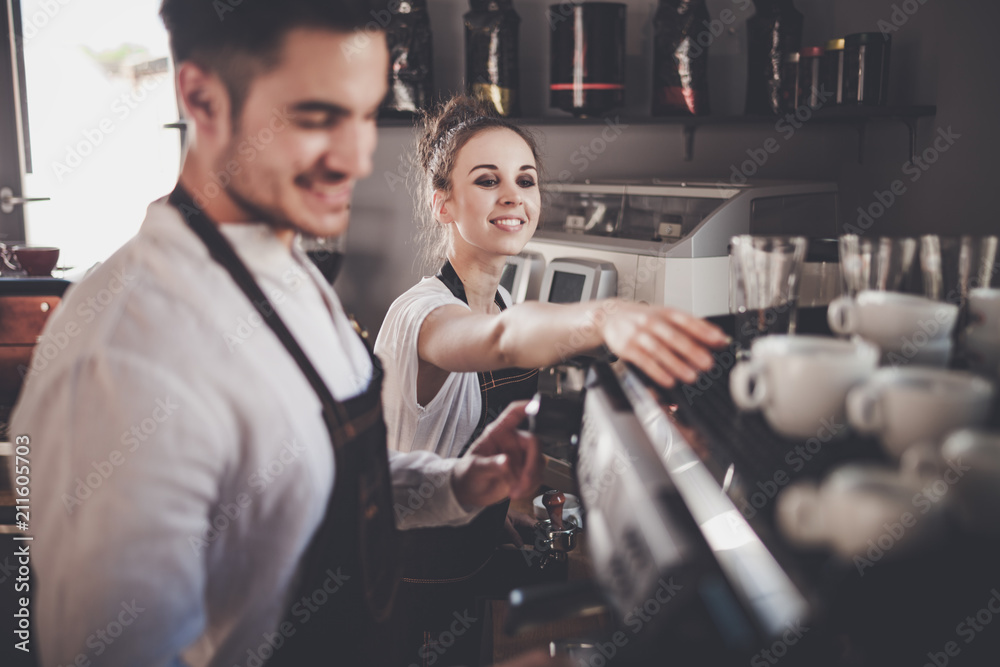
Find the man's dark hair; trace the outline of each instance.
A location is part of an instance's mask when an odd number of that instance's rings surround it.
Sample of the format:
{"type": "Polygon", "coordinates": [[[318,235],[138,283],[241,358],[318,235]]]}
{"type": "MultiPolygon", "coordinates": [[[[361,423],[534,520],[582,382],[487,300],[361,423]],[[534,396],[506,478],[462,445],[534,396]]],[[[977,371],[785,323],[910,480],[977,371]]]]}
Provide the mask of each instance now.
{"type": "Polygon", "coordinates": [[[297,28],[312,28],[343,32],[350,32],[362,29],[377,31],[383,30],[389,15],[383,2],[376,0],[163,0],[160,15],[170,36],[171,51],[176,65],[189,60],[218,75],[227,87],[231,99],[233,119],[238,116],[253,78],[277,66],[284,39],[288,32],[297,28]]]}

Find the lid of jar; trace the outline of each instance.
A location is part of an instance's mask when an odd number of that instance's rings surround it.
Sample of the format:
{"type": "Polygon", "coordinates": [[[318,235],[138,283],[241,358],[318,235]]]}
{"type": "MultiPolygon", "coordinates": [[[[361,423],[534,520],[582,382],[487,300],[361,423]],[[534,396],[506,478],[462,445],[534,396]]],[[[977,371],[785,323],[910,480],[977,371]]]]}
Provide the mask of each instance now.
{"type": "Polygon", "coordinates": [[[801,52],[801,58],[817,57],[821,57],[823,55],[824,51],[822,47],[804,47],[801,52]]]}
{"type": "Polygon", "coordinates": [[[828,51],[843,50],[845,47],[845,39],[843,38],[838,39],[828,40],[825,45],[825,50],[828,51]]]}
{"type": "Polygon", "coordinates": [[[469,0],[470,8],[475,11],[504,11],[512,9],[512,0],[469,0]]]}
{"type": "Polygon", "coordinates": [[[880,32],[864,32],[860,33],[849,34],[845,38],[845,46],[852,44],[856,45],[863,44],[872,44],[880,42],[887,43],[891,42],[891,36],[880,32]]]}

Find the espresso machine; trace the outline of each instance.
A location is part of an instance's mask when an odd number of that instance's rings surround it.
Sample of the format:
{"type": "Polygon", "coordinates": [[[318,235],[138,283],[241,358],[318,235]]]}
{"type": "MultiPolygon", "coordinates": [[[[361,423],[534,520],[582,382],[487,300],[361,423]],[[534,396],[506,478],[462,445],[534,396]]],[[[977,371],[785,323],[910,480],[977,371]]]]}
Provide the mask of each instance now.
{"type": "MultiPolygon", "coordinates": [[[[990,665],[1000,653],[1000,626],[989,632],[983,620],[994,615],[988,605],[1000,602],[996,563],[1000,557],[999,541],[971,535],[950,524],[945,539],[909,551],[874,542],[859,563],[823,549],[804,550],[788,542],[778,527],[775,510],[779,494],[791,483],[820,479],[846,462],[892,465],[877,442],[853,433],[815,451],[804,442],[776,435],[759,413],[740,413],[729,396],[728,373],[735,360],[735,349],[716,352],[717,365],[695,383],[668,390],[653,385],[637,370],[620,361],[595,361],[589,368],[575,421],[566,405],[557,405],[558,417],[547,419],[543,442],[560,426],[569,445],[570,470],[584,509],[584,529],[575,539],[585,546],[593,566],[593,580],[514,592],[507,620],[508,631],[517,632],[538,622],[601,609],[613,619],[609,629],[570,641],[580,664],[638,665],[784,665],[861,667],[902,664],[939,664],[958,649],[968,665],[990,665]]],[[[709,318],[721,327],[731,323],[731,316],[709,318]]]]}
{"type": "MultiPolygon", "coordinates": [[[[837,237],[837,187],[835,183],[758,181],[741,184],[657,180],[647,181],[613,181],[545,185],[542,194],[542,216],[537,231],[511,270],[527,275],[515,284],[527,285],[530,271],[538,272],[554,262],[567,260],[598,262],[614,268],[617,276],[614,295],[633,301],[676,307],[701,316],[717,315],[729,312],[728,249],[730,237],[741,234],[802,235],[813,239],[837,237]]],[[[825,305],[836,293],[815,294],[833,278],[840,278],[837,271],[824,270],[822,280],[813,276],[820,267],[807,265],[804,269],[802,299],[810,305],[825,305]]],[[[543,283],[539,292],[525,292],[521,298],[548,300],[543,283]]]]}

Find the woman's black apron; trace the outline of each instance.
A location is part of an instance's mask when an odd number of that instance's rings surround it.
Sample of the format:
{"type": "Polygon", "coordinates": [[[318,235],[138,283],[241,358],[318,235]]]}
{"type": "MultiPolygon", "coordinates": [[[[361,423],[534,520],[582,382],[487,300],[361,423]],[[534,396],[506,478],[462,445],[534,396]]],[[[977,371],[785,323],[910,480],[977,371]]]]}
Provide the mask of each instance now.
{"type": "Polygon", "coordinates": [[[300,574],[279,632],[281,639],[267,663],[271,666],[351,665],[387,665],[388,643],[381,640],[388,627],[383,621],[388,617],[399,581],[398,539],[392,507],[391,483],[381,402],[382,369],[374,355],[372,381],[363,393],[346,401],[337,401],[225,237],[179,184],[169,199],[208,248],[212,257],[226,269],[291,355],[322,402],[324,420],[334,449],[335,481],[325,516],[301,561],[300,574]]]}
{"type": "MultiPolygon", "coordinates": [[[[398,604],[393,615],[394,634],[401,638],[394,653],[393,665],[456,664],[474,665],[479,663],[480,641],[483,631],[480,599],[505,597],[511,588],[526,582],[525,575],[530,569],[528,560],[518,553],[508,552],[506,560],[496,548],[505,541],[505,526],[509,499],[486,508],[467,525],[459,527],[441,527],[399,531],[405,560],[398,604]]],[[[512,401],[532,399],[537,390],[538,370],[513,368],[478,373],[481,400],[481,417],[471,437],[464,445],[459,456],[463,456],[483,431],[512,401]]],[[[468,304],[464,286],[450,263],[446,262],[436,277],[459,299],[468,304]]],[[[497,291],[494,301],[502,312],[507,306],[497,291]]]]}

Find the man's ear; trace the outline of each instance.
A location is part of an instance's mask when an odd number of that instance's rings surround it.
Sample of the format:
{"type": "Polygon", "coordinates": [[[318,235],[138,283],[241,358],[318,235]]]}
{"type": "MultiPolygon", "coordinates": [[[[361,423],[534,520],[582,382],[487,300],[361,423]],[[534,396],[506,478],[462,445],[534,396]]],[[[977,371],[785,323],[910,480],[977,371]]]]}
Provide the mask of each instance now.
{"type": "Polygon", "coordinates": [[[447,194],[442,190],[437,189],[433,191],[431,207],[434,219],[444,224],[450,224],[456,220],[450,211],[451,201],[447,194]]]}
{"type": "Polygon", "coordinates": [[[228,141],[231,128],[231,102],[227,88],[217,75],[206,70],[189,61],[181,64],[177,74],[178,95],[182,103],[186,116],[193,124],[199,141],[208,141],[221,137],[224,141],[228,141]]]}

